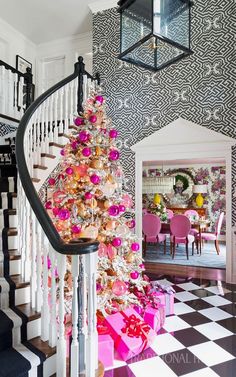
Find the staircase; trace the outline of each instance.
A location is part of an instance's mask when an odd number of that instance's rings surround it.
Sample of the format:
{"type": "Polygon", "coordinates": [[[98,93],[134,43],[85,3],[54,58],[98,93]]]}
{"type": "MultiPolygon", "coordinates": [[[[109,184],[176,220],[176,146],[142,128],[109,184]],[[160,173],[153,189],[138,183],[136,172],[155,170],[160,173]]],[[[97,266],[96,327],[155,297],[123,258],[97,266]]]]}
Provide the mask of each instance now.
{"type": "Polygon", "coordinates": [[[17,172],[16,163],[12,151],[14,144],[10,144],[7,138],[5,144],[0,145],[0,227],[1,234],[0,241],[0,367],[0,377],[51,376],[56,370],[55,363],[56,347],[50,347],[47,342],[43,342],[40,337],[41,331],[41,313],[32,308],[30,301],[30,282],[23,279],[21,275],[21,254],[18,248],[18,233],[17,198],[17,172]]]}
{"type": "Polygon", "coordinates": [[[56,85],[38,98],[25,113],[19,126],[16,141],[17,168],[14,152],[14,139],[6,140],[0,147],[0,225],[2,236],[0,240],[0,377],[48,377],[52,376],[63,377],[77,377],[81,375],[88,377],[95,377],[98,361],[96,322],[96,274],[97,242],[84,239],[69,244],[61,240],[46,211],[38,193],[44,191],[44,196],[47,196],[46,180],[58,164],[61,149],[68,140],[69,134],[78,130],[72,125],[74,117],[82,110],[82,102],[88,95],[90,86],[95,84],[95,79],[85,71],[83,60],[79,57],[79,62],[75,64],[74,73],[56,85]],[[72,288],[71,317],[72,334],[68,353],[68,340],[65,336],[65,316],[64,293],[66,266],[68,255],[71,261],[72,288]],[[51,262],[48,268],[48,258],[51,262]]]}

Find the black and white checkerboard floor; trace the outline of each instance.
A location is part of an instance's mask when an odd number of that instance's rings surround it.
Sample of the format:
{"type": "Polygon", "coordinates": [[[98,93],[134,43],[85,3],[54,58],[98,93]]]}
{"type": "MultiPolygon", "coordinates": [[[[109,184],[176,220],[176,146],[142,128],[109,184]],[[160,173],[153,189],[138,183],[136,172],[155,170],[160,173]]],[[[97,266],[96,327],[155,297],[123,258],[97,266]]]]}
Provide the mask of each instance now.
{"type": "Polygon", "coordinates": [[[105,377],[173,377],[177,376],[192,377],[212,377],[216,376],[227,377],[236,377],[236,288],[226,284],[218,286],[211,283],[201,285],[196,279],[190,282],[179,284],[175,284],[168,280],[158,280],[165,284],[172,285],[176,291],[175,308],[175,315],[167,317],[164,327],[160,332],[151,347],[136,357],[125,362],[116,359],[113,368],[105,372],[105,377]]]}

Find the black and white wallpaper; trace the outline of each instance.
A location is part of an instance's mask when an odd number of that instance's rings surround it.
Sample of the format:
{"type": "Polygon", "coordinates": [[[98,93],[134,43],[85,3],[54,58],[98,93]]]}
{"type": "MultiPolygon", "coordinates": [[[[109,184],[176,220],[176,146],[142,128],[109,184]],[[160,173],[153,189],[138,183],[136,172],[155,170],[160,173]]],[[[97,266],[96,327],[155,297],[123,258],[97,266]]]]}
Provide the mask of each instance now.
{"type": "MultiPolygon", "coordinates": [[[[134,192],[135,179],[134,168],[134,156],[130,146],[136,143],[179,117],[184,118],[221,133],[236,138],[235,119],[236,121],[235,84],[236,78],[234,51],[236,26],[234,18],[235,0],[196,0],[192,9],[192,41],[191,46],[194,54],[163,70],[155,73],[121,61],[116,58],[119,52],[119,15],[116,8],[111,9],[95,14],[93,18],[93,61],[94,72],[100,73],[108,105],[108,114],[112,119],[114,126],[118,129],[121,140],[121,159],[127,179],[127,186],[134,192]]],[[[233,187],[236,183],[236,147],[233,151],[233,187]]],[[[233,219],[236,224],[236,204],[234,199],[234,210],[233,219]]]]}
{"type": "Polygon", "coordinates": [[[0,137],[4,136],[10,133],[15,131],[17,128],[17,127],[1,122],[0,123],[0,137]]]}

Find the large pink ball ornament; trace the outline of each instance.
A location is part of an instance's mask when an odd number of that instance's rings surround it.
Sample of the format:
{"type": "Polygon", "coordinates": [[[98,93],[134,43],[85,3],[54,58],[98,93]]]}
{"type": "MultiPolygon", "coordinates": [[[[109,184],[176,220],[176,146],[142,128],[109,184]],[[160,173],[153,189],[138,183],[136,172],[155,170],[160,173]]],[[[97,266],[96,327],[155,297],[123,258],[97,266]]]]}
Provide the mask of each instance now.
{"type": "Polygon", "coordinates": [[[78,118],[75,118],[74,123],[77,127],[78,126],[84,125],[84,119],[80,117],[76,117],[78,118]]]}
{"type": "Polygon", "coordinates": [[[89,117],[89,121],[94,124],[95,123],[97,122],[97,116],[96,115],[92,115],[89,117]]]}
{"type": "Polygon", "coordinates": [[[118,247],[121,246],[122,241],[121,238],[117,237],[112,240],[112,244],[114,247],[118,247]]]}
{"type": "Polygon", "coordinates": [[[85,192],[85,194],[84,195],[86,200],[88,200],[92,199],[93,195],[93,194],[89,192],[85,192]]]}
{"type": "Polygon", "coordinates": [[[53,214],[55,217],[58,216],[59,210],[59,208],[55,207],[52,209],[53,214]]]}
{"type": "Polygon", "coordinates": [[[68,175],[72,175],[73,173],[73,169],[70,167],[69,166],[66,170],[66,174],[68,175]]]}
{"type": "Polygon", "coordinates": [[[99,95],[98,94],[95,98],[95,100],[98,104],[102,104],[104,100],[103,96],[99,95]]]}
{"type": "Polygon", "coordinates": [[[90,134],[86,131],[81,131],[79,134],[78,138],[80,142],[85,142],[89,140],[90,136],[90,134]]]}
{"type": "Polygon", "coordinates": [[[117,138],[118,134],[117,130],[113,129],[112,128],[109,132],[109,137],[113,139],[117,138]]]}
{"type": "Polygon", "coordinates": [[[54,186],[56,182],[57,181],[53,178],[50,178],[48,182],[50,186],[54,186]]]}
{"type": "Polygon", "coordinates": [[[131,229],[133,229],[134,228],[136,224],[134,219],[133,219],[127,223],[128,227],[131,229]]]}
{"type": "Polygon", "coordinates": [[[138,271],[134,271],[130,273],[130,275],[131,279],[136,280],[139,276],[139,272],[138,271]]]}
{"type": "Polygon", "coordinates": [[[77,225],[73,225],[71,228],[72,233],[77,234],[79,234],[81,231],[81,227],[77,225]]]}
{"type": "Polygon", "coordinates": [[[119,211],[121,212],[125,212],[126,210],[125,206],[121,204],[120,206],[119,204],[119,211]]]}
{"type": "Polygon", "coordinates": [[[134,243],[131,244],[131,250],[135,252],[139,251],[140,247],[139,243],[134,242],[134,243]]]}
{"type": "Polygon", "coordinates": [[[109,207],[108,212],[110,216],[115,216],[119,215],[119,206],[115,205],[113,205],[109,207]]]}
{"type": "Polygon", "coordinates": [[[100,177],[98,175],[94,174],[92,175],[91,175],[90,179],[91,183],[95,184],[93,185],[98,185],[100,182],[100,177]]]}
{"type": "Polygon", "coordinates": [[[70,218],[70,214],[69,210],[65,209],[61,208],[63,209],[60,209],[58,215],[59,219],[64,221],[70,218]]]}
{"type": "Polygon", "coordinates": [[[143,270],[145,269],[145,265],[142,263],[138,266],[143,270]]]}
{"type": "Polygon", "coordinates": [[[120,155],[119,151],[114,149],[110,151],[109,154],[109,159],[112,161],[118,160],[120,155]]]}
{"type": "Polygon", "coordinates": [[[91,149],[87,147],[85,147],[84,149],[83,147],[82,153],[84,157],[89,157],[91,154],[91,149]]]}
{"type": "Polygon", "coordinates": [[[45,208],[48,210],[52,209],[52,202],[51,201],[47,201],[45,204],[45,208]]]}
{"type": "Polygon", "coordinates": [[[71,148],[74,150],[76,150],[78,146],[78,142],[77,141],[73,141],[72,143],[71,141],[71,148]]]}
{"type": "Polygon", "coordinates": [[[118,280],[114,282],[112,288],[112,292],[117,296],[123,296],[127,291],[127,287],[125,283],[125,282],[118,280]]]}

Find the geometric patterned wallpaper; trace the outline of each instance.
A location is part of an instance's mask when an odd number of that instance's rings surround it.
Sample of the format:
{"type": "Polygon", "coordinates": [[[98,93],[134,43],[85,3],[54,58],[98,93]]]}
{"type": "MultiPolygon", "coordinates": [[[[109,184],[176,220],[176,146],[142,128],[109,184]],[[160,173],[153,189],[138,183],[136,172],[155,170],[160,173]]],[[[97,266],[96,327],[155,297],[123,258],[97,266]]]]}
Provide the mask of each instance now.
{"type": "MultiPolygon", "coordinates": [[[[93,15],[93,66],[94,72],[99,72],[108,104],[107,113],[112,119],[113,125],[118,129],[120,138],[121,160],[127,180],[127,187],[134,194],[135,177],[134,154],[129,147],[180,117],[232,137],[236,138],[236,119],[235,92],[236,72],[235,68],[234,43],[236,31],[236,24],[233,19],[235,7],[235,0],[197,0],[192,8],[192,39],[191,46],[194,54],[156,73],[121,61],[116,58],[119,52],[119,16],[116,7],[93,15]]],[[[233,192],[236,185],[236,148],[233,148],[233,192]]],[[[236,224],[236,207],[235,198],[233,198],[233,223],[236,224]]]]}
{"type": "Polygon", "coordinates": [[[18,127],[14,126],[1,122],[0,123],[0,136],[4,136],[16,130],[17,128],[18,127]]]}

